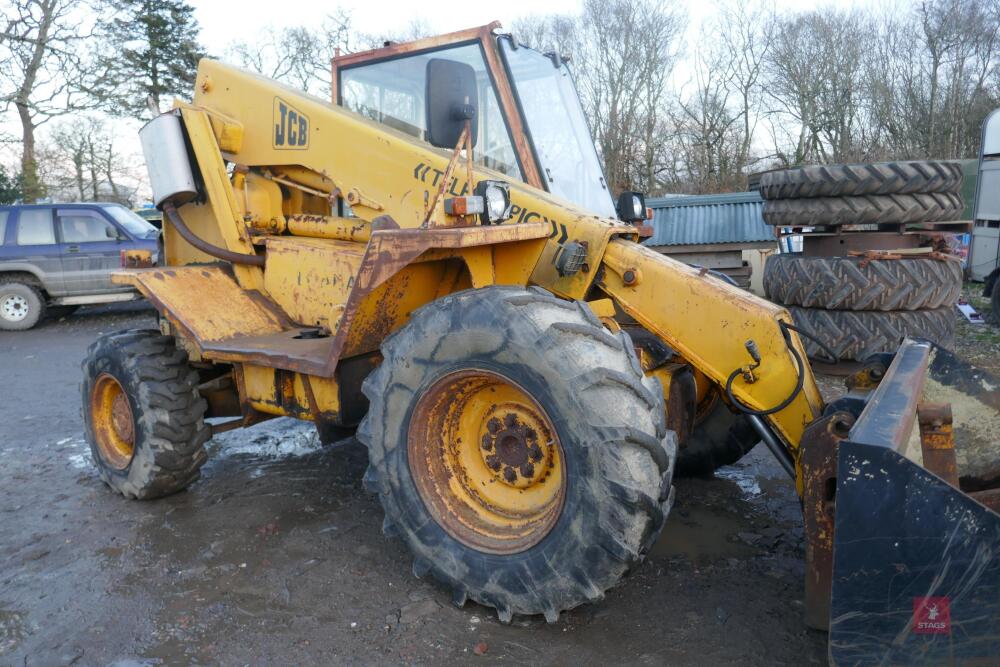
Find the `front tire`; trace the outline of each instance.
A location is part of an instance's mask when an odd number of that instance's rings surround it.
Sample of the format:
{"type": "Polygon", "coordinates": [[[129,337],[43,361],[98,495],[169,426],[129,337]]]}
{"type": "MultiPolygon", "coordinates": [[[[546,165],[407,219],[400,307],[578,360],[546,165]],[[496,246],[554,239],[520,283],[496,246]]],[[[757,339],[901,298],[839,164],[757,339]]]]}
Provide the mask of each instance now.
{"type": "Polygon", "coordinates": [[[198,392],[198,373],[189,366],[186,353],[175,346],[173,338],[161,335],[158,331],[136,330],[104,335],[91,345],[82,366],[84,378],[81,387],[86,438],[101,479],[113,490],[129,498],[152,499],[178,492],[196,480],[207,457],[203,446],[210,439],[210,428],[203,422],[207,404],[198,392]]]}
{"type": "Polygon", "coordinates": [[[628,335],[608,333],[585,304],[560,300],[541,289],[492,287],[453,294],[415,311],[410,323],[382,344],[383,361],[362,386],[371,405],[357,436],[368,447],[370,464],[365,484],[379,496],[385,511],[384,532],[401,537],[413,552],[415,575],[431,574],[451,589],[457,605],[469,599],[496,608],[501,621],[509,622],[514,614],[542,614],[553,623],[560,612],[599,598],[645,555],[659,533],[672,501],[672,477],[677,439],[665,428],[662,392],[657,380],[644,378],[628,335]]]}

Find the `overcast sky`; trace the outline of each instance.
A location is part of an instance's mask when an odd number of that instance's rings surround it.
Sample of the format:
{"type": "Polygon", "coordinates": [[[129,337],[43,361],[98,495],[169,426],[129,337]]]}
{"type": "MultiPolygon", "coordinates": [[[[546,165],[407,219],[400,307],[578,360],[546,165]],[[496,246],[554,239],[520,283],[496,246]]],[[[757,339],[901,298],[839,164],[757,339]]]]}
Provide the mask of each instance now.
{"type": "MultiPolygon", "coordinates": [[[[242,0],[236,4],[213,0],[188,0],[195,8],[201,31],[201,42],[210,53],[220,57],[233,42],[249,40],[264,30],[303,25],[318,26],[324,17],[340,8],[350,11],[356,32],[382,34],[403,31],[415,20],[420,20],[432,32],[441,33],[482,25],[497,20],[509,27],[515,18],[552,13],[578,13],[582,0],[500,0],[496,2],[425,0],[419,3],[412,0],[332,0],[317,2],[313,0],[242,0]]],[[[688,19],[687,51],[696,50],[706,37],[700,27],[718,11],[717,0],[671,0],[683,7],[688,19]]],[[[748,0],[754,3],[772,5],[780,15],[828,5],[842,8],[901,2],[905,0],[748,0]]],[[[138,154],[137,130],[139,123],[135,121],[118,121],[120,145],[128,153],[138,154]]],[[[15,166],[19,158],[20,146],[15,143],[0,146],[0,164],[15,166]]],[[[0,115],[0,129],[19,136],[20,130],[12,109],[6,114],[0,115]]],[[[674,79],[680,84],[690,76],[682,62],[674,72],[674,79]]]]}
{"type": "MultiPolygon", "coordinates": [[[[359,31],[370,33],[385,33],[403,29],[416,18],[422,19],[436,32],[447,32],[485,24],[498,19],[507,26],[516,18],[533,14],[577,13],[581,0],[499,0],[495,2],[426,0],[418,3],[411,0],[350,0],[319,2],[312,0],[242,0],[236,5],[216,0],[188,0],[196,9],[196,15],[201,26],[203,43],[213,52],[220,52],[232,41],[244,39],[269,26],[278,28],[306,24],[318,24],[323,17],[340,7],[350,10],[359,31]]],[[[780,12],[828,5],[843,7],[875,4],[876,0],[759,0],[759,4],[771,4],[780,12]]],[[[670,3],[684,6],[693,30],[716,11],[716,4],[711,0],[674,0],[670,3]]]]}

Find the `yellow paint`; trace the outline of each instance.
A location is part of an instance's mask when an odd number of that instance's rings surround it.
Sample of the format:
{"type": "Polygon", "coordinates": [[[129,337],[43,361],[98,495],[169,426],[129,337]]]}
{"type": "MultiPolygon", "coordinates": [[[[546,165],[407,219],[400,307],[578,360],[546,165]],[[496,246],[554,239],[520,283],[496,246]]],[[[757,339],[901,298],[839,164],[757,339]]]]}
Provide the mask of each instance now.
{"type": "Polygon", "coordinates": [[[269,237],[267,241],[268,260],[264,277],[264,291],[294,322],[309,326],[317,326],[332,332],[339,319],[359,270],[364,254],[364,245],[345,241],[288,237],[269,237]]]}
{"type": "Polygon", "coordinates": [[[241,289],[227,271],[217,266],[192,266],[188,267],[168,267],[131,271],[116,272],[112,277],[113,283],[133,285],[155,305],[185,337],[197,344],[240,336],[275,334],[283,329],[280,319],[252,298],[250,293],[241,289]]]}
{"type": "MultiPolygon", "coordinates": [[[[249,254],[254,252],[241,215],[238,211],[236,201],[209,118],[209,113],[178,103],[191,144],[192,150],[204,184],[206,200],[204,204],[193,202],[179,208],[178,212],[194,234],[207,241],[236,252],[249,254]]],[[[184,264],[217,260],[196,250],[180,238],[171,225],[167,224],[165,228],[165,247],[169,264],[184,264]]],[[[237,264],[233,269],[239,284],[246,289],[260,289],[262,281],[261,268],[237,264]]]]}
{"type": "Polygon", "coordinates": [[[418,472],[418,491],[440,524],[459,540],[483,550],[502,553],[523,550],[545,537],[558,517],[566,487],[561,445],[553,424],[535,400],[521,388],[495,373],[472,369],[445,376],[425,393],[415,408],[408,439],[411,464],[418,472]]]}
{"type": "MultiPolygon", "coordinates": [[[[242,364],[246,392],[246,399],[255,410],[267,414],[279,416],[288,416],[309,420],[314,419],[302,374],[249,364],[242,364]]],[[[324,418],[336,421],[340,413],[340,401],[338,384],[335,379],[312,376],[307,377],[314,396],[319,412],[324,418]]]]}
{"type": "Polygon", "coordinates": [[[347,218],[327,216],[304,215],[300,214],[288,217],[287,226],[289,233],[299,236],[357,242],[360,248],[369,240],[372,232],[370,223],[356,218],[347,218]]]}
{"type": "Polygon", "coordinates": [[[117,379],[107,373],[101,373],[95,380],[89,399],[89,413],[96,443],[101,457],[108,466],[118,470],[124,470],[131,462],[134,450],[135,424],[126,394],[117,379]]]}
{"type": "MultiPolygon", "coordinates": [[[[757,342],[763,362],[754,372],[757,381],[749,385],[740,376],[733,385],[733,393],[744,404],[756,409],[766,409],[777,405],[791,393],[797,381],[797,368],[778,327],[778,320],[792,322],[785,309],[637,244],[617,239],[608,246],[602,288],[610,294],[628,314],[645,327],[659,336],[685,360],[707,376],[718,386],[724,385],[731,372],[753,362],[743,344],[749,339],[757,342]],[[630,286],[625,284],[624,274],[632,270],[640,277],[630,286]]],[[[823,403],[807,360],[803,390],[787,408],[767,418],[796,457],[801,437],[806,426],[821,414],[823,403]]],[[[804,361],[805,353],[797,336],[792,333],[792,341],[804,361]]]]}

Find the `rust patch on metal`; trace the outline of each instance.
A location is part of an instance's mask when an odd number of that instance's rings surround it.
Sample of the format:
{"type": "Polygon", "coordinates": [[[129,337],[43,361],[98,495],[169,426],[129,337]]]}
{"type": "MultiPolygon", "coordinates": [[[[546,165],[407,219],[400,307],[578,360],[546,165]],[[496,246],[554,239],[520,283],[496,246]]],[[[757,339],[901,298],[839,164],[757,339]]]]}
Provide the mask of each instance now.
{"type": "Polygon", "coordinates": [[[917,413],[922,453],[923,466],[955,488],[959,488],[959,479],[953,434],[951,405],[947,404],[918,404],[917,413]]]}
{"type": "Polygon", "coordinates": [[[446,374],[419,397],[410,418],[407,440],[410,471],[420,494],[436,522],[455,539],[487,553],[508,554],[524,551],[545,537],[557,521],[564,503],[566,482],[562,449],[554,426],[538,403],[518,385],[491,371],[468,369],[446,374]]]}
{"type": "Polygon", "coordinates": [[[829,627],[829,617],[832,583],[838,445],[848,434],[855,420],[850,413],[838,412],[817,420],[804,431],[800,447],[800,464],[803,486],[802,496],[806,559],[805,598],[805,621],[810,627],[826,631],[829,627]]]}

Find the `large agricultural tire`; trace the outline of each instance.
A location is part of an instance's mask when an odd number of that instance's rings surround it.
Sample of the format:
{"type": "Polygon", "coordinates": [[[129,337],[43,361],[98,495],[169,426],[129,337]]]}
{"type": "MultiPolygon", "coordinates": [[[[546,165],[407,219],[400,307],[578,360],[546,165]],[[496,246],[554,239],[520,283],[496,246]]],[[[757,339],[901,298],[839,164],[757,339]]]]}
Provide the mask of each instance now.
{"type": "Polygon", "coordinates": [[[46,309],[45,299],[41,292],[36,286],[17,279],[5,279],[0,276],[0,330],[15,331],[21,331],[30,329],[35,326],[45,313],[46,309]]]}
{"type": "Polygon", "coordinates": [[[496,609],[501,622],[509,622],[514,614],[542,614],[553,623],[560,612],[600,598],[640,560],[658,536],[671,503],[676,438],[665,426],[662,390],[658,380],[644,378],[629,336],[609,333],[585,304],[558,299],[538,288],[490,287],[450,295],[416,310],[409,323],[382,343],[383,361],[362,386],[371,406],[357,433],[370,452],[365,486],[378,495],[385,512],[383,532],[403,538],[413,554],[415,576],[431,575],[451,589],[457,606],[469,599],[496,609]]]}
{"type": "Polygon", "coordinates": [[[180,491],[196,480],[207,457],[204,446],[210,437],[210,428],[203,422],[207,404],[198,392],[198,373],[189,366],[186,353],[175,346],[174,339],[150,330],[133,330],[104,335],[91,345],[82,367],[84,377],[81,387],[86,438],[101,479],[112,489],[128,498],[153,499],[180,491]]]}
{"type": "Polygon", "coordinates": [[[911,161],[861,164],[831,165],[814,165],[765,173],[761,176],[760,191],[763,198],[768,200],[828,197],[928,193],[960,193],[963,174],[958,162],[936,161],[911,161]]]}
{"type": "Polygon", "coordinates": [[[900,224],[944,222],[958,219],[964,210],[964,204],[960,195],[949,193],[932,193],[928,194],[874,195],[854,197],[768,200],[764,203],[763,216],[766,223],[773,226],[790,227],[854,225],[867,224],[900,224]]]}
{"type": "Polygon", "coordinates": [[[733,464],[742,458],[761,440],[747,417],[730,410],[723,400],[716,397],[715,404],[709,413],[695,427],[691,435],[679,446],[675,475],[683,477],[700,476],[709,476],[720,467],[733,464]]]}
{"type": "Polygon", "coordinates": [[[798,253],[771,255],[764,266],[763,285],[767,297],[776,303],[813,308],[845,310],[873,310],[882,311],[932,309],[954,304],[960,294],[962,285],[962,268],[959,262],[917,258],[879,260],[859,257],[820,257],[804,256],[798,253]]]}
{"type": "MultiPolygon", "coordinates": [[[[788,309],[796,325],[821,341],[841,360],[863,361],[871,355],[884,352],[894,352],[904,337],[925,338],[945,348],[951,347],[955,331],[955,316],[951,307],[910,311],[855,311],[818,309],[789,306],[788,309]]],[[[803,342],[808,356],[825,361],[827,356],[825,351],[814,341],[803,336],[803,342]]]]}

